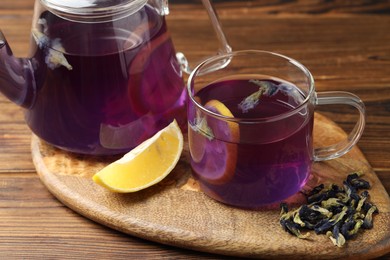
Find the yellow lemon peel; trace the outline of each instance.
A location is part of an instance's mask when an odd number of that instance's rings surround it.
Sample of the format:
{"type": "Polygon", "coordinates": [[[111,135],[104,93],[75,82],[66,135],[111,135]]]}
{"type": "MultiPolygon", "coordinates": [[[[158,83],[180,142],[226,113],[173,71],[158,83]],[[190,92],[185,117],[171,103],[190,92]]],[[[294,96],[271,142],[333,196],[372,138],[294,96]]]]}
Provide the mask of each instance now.
{"type": "Polygon", "coordinates": [[[118,160],[108,165],[98,172],[93,177],[93,181],[102,186],[114,192],[124,193],[135,192],[151,186],[159,182],[167,176],[174,168],[178,162],[183,149],[183,135],[175,119],[172,123],[138,146],[126,154],[118,160]]]}

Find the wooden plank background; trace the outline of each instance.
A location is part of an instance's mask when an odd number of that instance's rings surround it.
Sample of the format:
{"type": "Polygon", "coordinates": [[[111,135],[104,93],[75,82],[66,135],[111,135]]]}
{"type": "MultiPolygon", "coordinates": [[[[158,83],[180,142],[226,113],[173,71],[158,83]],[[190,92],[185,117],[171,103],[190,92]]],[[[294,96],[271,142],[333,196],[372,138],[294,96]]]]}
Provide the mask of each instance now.
{"type": "MultiPolygon", "coordinates": [[[[367,106],[367,127],[358,145],[390,194],[390,1],[338,0],[290,0],[214,0],[215,5],[227,36],[233,49],[260,49],[278,52],[299,60],[310,69],[315,78],[317,91],[338,90],[350,91],[360,96],[367,106]]],[[[23,110],[10,102],[0,94],[0,258],[13,259],[30,258],[73,258],[92,259],[115,258],[154,258],[216,259],[218,256],[161,245],[119,233],[80,216],[58,202],[40,182],[31,160],[30,145],[31,134],[24,122],[23,110]]],[[[214,53],[217,46],[209,21],[199,0],[171,0],[170,5],[171,12],[167,19],[177,51],[184,51],[192,64],[214,53]]],[[[26,56],[28,52],[30,28],[34,4],[34,0],[2,0],[0,8],[0,26],[16,56],[26,56]]],[[[322,113],[330,117],[347,131],[351,130],[356,119],[355,111],[344,106],[329,106],[321,108],[322,113]]]]}

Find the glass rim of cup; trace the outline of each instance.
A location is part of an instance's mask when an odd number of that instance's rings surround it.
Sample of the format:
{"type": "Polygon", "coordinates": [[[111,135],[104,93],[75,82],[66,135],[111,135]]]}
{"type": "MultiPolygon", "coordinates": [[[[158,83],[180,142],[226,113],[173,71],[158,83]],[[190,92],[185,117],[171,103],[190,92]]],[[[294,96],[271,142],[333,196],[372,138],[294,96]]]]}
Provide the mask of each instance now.
{"type": "Polygon", "coordinates": [[[187,91],[189,98],[189,102],[192,102],[198,108],[208,115],[221,120],[235,122],[242,124],[243,123],[263,123],[272,122],[288,118],[289,117],[298,113],[308,104],[313,95],[316,100],[316,96],[314,79],[310,71],[301,63],[294,59],[279,53],[262,50],[255,50],[251,49],[249,50],[243,50],[233,51],[228,53],[220,54],[210,57],[198,64],[190,74],[187,81],[187,91]],[[204,74],[200,72],[206,66],[216,61],[226,60],[217,67],[213,67],[213,69],[206,68],[207,72],[205,74],[211,73],[216,70],[225,68],[230,62],[230,58],[240,55],[247,55],[249,54],[265,54],[280,58],[291,63],[292,64],[303,72],[309,80],[310,88],[302,103],[292,109],[291,110],[274,116],[258,118],[252,118],[232,117],[219,114],[208,109],[197,101],[196,101],[192,92],[193,84],[193,80],[198,74],[204,74]]]}

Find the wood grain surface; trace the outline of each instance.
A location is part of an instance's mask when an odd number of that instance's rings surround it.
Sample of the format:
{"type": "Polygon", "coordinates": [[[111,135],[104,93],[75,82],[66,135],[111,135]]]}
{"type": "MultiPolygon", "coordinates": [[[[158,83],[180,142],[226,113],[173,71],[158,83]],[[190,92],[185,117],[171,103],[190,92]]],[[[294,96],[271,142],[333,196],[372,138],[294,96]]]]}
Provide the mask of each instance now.
{"type": "MultiPolygon", "coordinates": [[[[171,174],[160,183],[140,192],[128,194],[119,194],[108,191],[92,181],[92,176],[116,158],[107,158],[75,155],[55,148],[34,136],[32,142],[33,161],[43,183],[61,202],[82,215],[102,224],[125,233],[160,243],[218,254],[242,257],[257,257],[282,259],[300,259],[367,258],[377,257],[390,251],[390,199],[387,193],[361,152],[356,147],[342,158],[315,164],[309,182],[303,189],[310,190],[321,183],[334,183],[341,185],[349,173],[362,170],[365,179],[371,183],[370,199],[379,209],[381,213],[374,217],[374,228],[364,232],[354,239],[349,241],[345,248],[335,250],[334,246],[326,236],[316,236],[313,231],[310,239],[302,240],[288,234],[279,226],[279,203],[257,211],[233,208],[214,201],[201,192],[195,180],[191,178],[188,144],[186,141],[181,159],[171,174]]],[[[315,147],[321,147],[348,138],[343,130],[318,113],[315,117],[315,147]]],[[[305,202],[303,194],[299,193],[289,200],[290,205],[298,206],[305,202]]]]}
{"type": "MultiPolygon", "coordinates": [[[[279,52],[297,59],[310,69],[315,78],[317,91],[338,90],[350,91],[360,96],[365,103],[367,111],[367,124],[358,146],[389,194],[390,190],[390,2],[382,0],[364,0],[348,1],[344,0],[318,1],[305,0],[289,1],[261,0],[215,1],[215,5],[227,36],[234,49],[260,49],[279,52]]],[[[124,259],[135,258],[158,259],[220,259],[221,256],[159,244],[121,233],[89,220],[65,206],[55,198],[41,182],[34,167],[30,149],[31,133],[24,122],[23,111],[0,95],[0,258],[11,259],[108,259],[124,259]]],[[[215,52],[216,42],[206,14],[199,1],[171,0],[170,5],[171,12],[167,20],[177,51],[185,52],[192,64],[215,52]]],[[[34,0],[2,0],[0,7],[0,28],[6,36],[16,56],[26,56],[28,52],[34,0]]],[[[356,119],[355,111],[343,106],[326,106],[320,111],[347,131],[351,130],[356,119]]],[[[390,259],[390,254],[386,254],[382,259],[390,259]]]]}

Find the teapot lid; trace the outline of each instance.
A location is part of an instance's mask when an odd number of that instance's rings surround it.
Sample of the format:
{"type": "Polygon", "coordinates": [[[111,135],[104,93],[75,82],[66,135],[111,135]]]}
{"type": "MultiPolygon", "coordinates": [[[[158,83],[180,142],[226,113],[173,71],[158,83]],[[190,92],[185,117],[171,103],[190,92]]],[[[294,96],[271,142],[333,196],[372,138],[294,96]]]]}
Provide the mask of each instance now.
{"type": "Polygon", "coordinates": [[[83,22],[98,22],[114,20],[121,18],[136,12],[146,4],[147,0],[40,0],[43,5],[50,11],[65,19],[83,22]]]}

